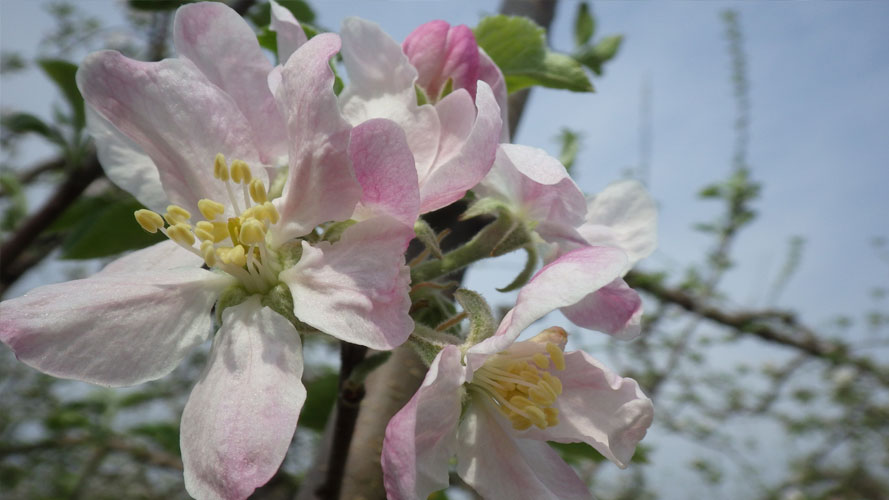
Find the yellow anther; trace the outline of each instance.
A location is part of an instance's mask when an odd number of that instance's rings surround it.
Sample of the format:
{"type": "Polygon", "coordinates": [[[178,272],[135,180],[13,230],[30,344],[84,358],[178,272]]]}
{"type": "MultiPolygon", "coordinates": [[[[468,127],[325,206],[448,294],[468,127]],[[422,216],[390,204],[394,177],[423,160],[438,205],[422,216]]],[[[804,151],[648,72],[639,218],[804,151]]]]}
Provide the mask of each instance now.
{"type": "Polygon", "coordinates": [[[241,183],[246,184],[250,182],[252,178],[252,174],[247,163],[241,160],[234,160],[231,165],[231,180],[237,184],[241,183]]]}
{"type": "Polygon", "coordinates": [[[150,233],[156,233],[158,229],[164,227],[164,219],[158,214],[152,211],[145,209],[141,209],[134,212],[134,216],[139,225],[146,231],[150,233]]]}
{"type": "Polygon", "coordinates": [[[260,221],[254,218],[250,218],[243,222],[240,229],[239,238],[240,242],[247,245],[257,245],[265,241],[265,227],[260,221]]]}
{"type": "Polygon", "coordinates": [[[212,241],[208,240],[204,240],[201,244],[201,253],[207,265],[211,267],[215,266],[217,261],[217,256],[216,252],[215,247],[212,241]]]}
{"type": "Polygon", "coordinates": [[[538,353],[533,356],[533,360],[536,365],[542,369],[547,369],[549,366],[549,360],[546,356],[541,353],[538,353]]]}
{"type": "Polygon", "coordinates": [[[228,235],[231,238],[233,245],[237,245],[240,243],[239,238],[242,220],[238,217],[229,218],[227,223],[228,235]]]}
{"type": "Polygon", "coordinates": [[[523,416],[519,414],[514,414],[509,417],[511,422],[514,429],[519,431],[526,430],[533,425],[531,421],[523,416]]]}
{"type": "Polygon", "coordinates": [[[201,199],[198,203],[199,210],[206,220],[211,221],[215,219],[219,215],[223,214],[225,210],[225,206],[219,203],[209,199],[201,199]]]}
{"type": "Polygon", "coordinates": [[[560,395],[563,390],[561,380],[549,373],[543,373],[543,379],[548,385],[555,393],[556,395],[560,395]]]}
{"type": "Polygon", "coordinates": [[[177,219],[177,223],[180,222],[185,222],[191,218],[191,213],[187,210],[177,205],[169,205],[167,208],[167,213],[177,219]]]}
{"type": "Polygon", "coordinates": [[[528,406],[523,409],[524,416],[531,420],[533,424],[542,429],[545,429],[547,425],[546,416],[542,409],[536,406],[528,406]]]}
{"type": "Polygon", "coordinates": [[[523,409],[529,406],[534,406],[534,403],[526,397],[516,395],[509,399],[510,404],[520,409],[523,409]]]}
{"type": "Polygon", "coordinates": [[[280,217],[278,210],[272,202],[267,201],[262,204],[264,212],[271,224],[275,224],[279,221],[280,217]]]}
{"type": "Polygon", "coordinates": [[[554,408],[544,408],[544,413],[546,418],[547,426],[550,427],[558,425],[559,422],[558,417],[559,411],[554,408]]]}
{"type": "Polygon", "coordinates": [[[548,342],[545,347],[552,360],[554,365],[557,370],[564,370],[566,366],[564,355],[563,351],[554,343],[548,342]]]}
{"type": "Polygon", "coordinates": [[[189,225],[182,223],[177,223],[167,229],[167,235],[175,242],[185,246],[192,246],[195,242],[195,237],[189,225]]]}
{"type": "Polygon", "coordinates": [[[550,391],[540,387],[541,386],[536,386],[530,388],[528,393],[531,400],[536,404],[540,406],[547,406],[553,404],[555,400],[550,391]]]}
{"type": "Polygon", "coordinates": [[[225,182],[226,182],[230,179],[229,169],[224,156],[222,153],[218,153],[215,158],[214,163],[214,177],[225,182]]]}
{"type": "Polygon", "coordinates": [[[249,185],[249,193],[254,202],[261,204],[268,201],[266,188],[263,183],[260,179],[256,178],[251,181],[249,185]]]}
{"type": "Polygon", "coordinates": [[[246,253],[244,247],[240,245],[237,245],[232,248],[228,255],[231,263],[237,266],[241,267],[245,266],[247,261],[246,257],[246,253]]]}
{"type": "MultiPolygon", "coordinates": [[[[202,241],[208,241],[212,243],[215,239],[214,232],[214,225],[212,222],[204,221],[199,221],[195,226],[194,232],[198,239],[202,241]]],[[[203,243],[202,246],[203,249],[203,243]]]]}
{"type": "Polygon", "coordinates": [[[537,370],[527,369],[522,371],[519,375],[522,379],[535,385],[540,379],[537,370]]]}

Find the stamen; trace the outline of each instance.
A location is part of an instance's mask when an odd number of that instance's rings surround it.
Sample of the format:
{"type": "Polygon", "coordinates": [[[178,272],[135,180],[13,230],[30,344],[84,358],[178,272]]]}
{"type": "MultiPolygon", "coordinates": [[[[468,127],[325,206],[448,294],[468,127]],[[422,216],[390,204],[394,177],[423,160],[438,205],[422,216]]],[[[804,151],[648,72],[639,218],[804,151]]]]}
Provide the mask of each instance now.
{"type": "Polygon", "coordinates": [[[228,234],[232,241],[233,245],[240,245],[239,237],[241,225],[241,219],[237,217],[229,218],[227,224],[228,234]]]}
{"type": "MultiPolygon", "coordinates": [[[[212,222],[204,221],[199,221],[195,226],[194,232],[198,239],[203,242],[208,241],[212,243],[215,238],[214,235],[214,225],[212,222]]],[[[202,246],[203,249],[203,243],[202,246]]]]}
{"type": "Polygon", "coordinates": [[[155,212],[145,209],[141,209],[134,212],[135,219],[142,228],[146,231],[153,234],[165,226],[163,218],[155,212]]]}
{"type": "Polygon", "coordinates": [[[256,178],[251,181],[249,185],[249,194],[255,203],[262,204],[268,201],[267,192],[264,185],[260,179],[256,178]]]}
{"type": "Polygon", "coordinates": [[[213,221],[218,216],[224,213],[225,209],[224,205],[209,199],[201,199],[198,203],[198,207],[201,213],[207,221],[213,221]]]}
{"type": "Polygon", "coordinates": [[[224,182],[228,182],[230,177],[229,173],[229,169],[224,156],[222,153],[218,153],[215,158],[214,163],[214,177],[224,182]]]}
{"type": "Polygon", "coordinates": [[[254,218],[250,218],[242,223],[239,234],[239,241],[247,245],[257,245],[265,241],[265,227],[260,221],[254,218]]]}
{"type": "Polygon", "coordinates": [[[179,206],[175,205],[169,205],[167,208],[167,212],[163,215],[169,225],[174,225],[180,223],[186,223],[191,217],[191,213],[179,206]]]}
{"type": "Polygon", "coordinates": [[[553,362],[556,369],[559,370],[564,370],[566,366],[564,355],[563,351],[554,343],[548,342],[545,347],[553,362]]]}
{"type": "Polygon", "coordinates": [[[246,184],[250,182],[252,178],[252,173],[247,163],[241,160],[234,160],[231,165],[231,180],[236,184],[246,184]]]}
{"type": "Polygon", "coordinates": [[[167,229],[167,235],[170,239],[183,246],[192,247],[195,242],[195,237],[189,225],[182,223],[177,223],[167,229]]]}
{"type": "Polygon", "coordinates": [[[209,240],[204,240],[201,244],[201,253],[206,263],[210,267],[214,267],[217,262],[217,256],[213,242],[209,240]]]}

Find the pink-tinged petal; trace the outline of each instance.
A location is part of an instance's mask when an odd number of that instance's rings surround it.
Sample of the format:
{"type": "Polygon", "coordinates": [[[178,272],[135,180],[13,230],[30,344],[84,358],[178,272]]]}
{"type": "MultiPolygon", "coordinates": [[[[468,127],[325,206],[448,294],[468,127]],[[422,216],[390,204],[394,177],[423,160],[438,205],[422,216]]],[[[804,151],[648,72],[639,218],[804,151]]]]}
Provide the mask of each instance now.
{"type": "Polygon", "coordinates": [[[500,143],[510,143],[510,133],[508,125],[508,94],[504,77],[500,69],[486,53],[483,49],[479,48],[479,70],[478,79],[485,82],[491,87],[497,103],[500,109],[502,123],[504,124],[501,130],[500,143]]]}
{"type": "Polygon", "coordinates": [[[174,369],[191,348],[207,340],[211,327],[210,311],[220,292],[233,282],[231,278],[197,268],[139,273],[102,273],[92,278],[40,287],[21,297],[0,303],[0,340],[9,346],[21,361],[45,373],[58,377],[75,379],[107,386],[126,386],[160,378],[174,369]]]}
{"type": "Polygon", "coordinates": [[[334,76],[328,61],[340,49],[340,39],[336,34],[326,33],[314,37],[293,53],[284,66],[277,92],[278,102],[286,118],[290,147],[289,156],[290,168],[282,197],[276,201],[282,220],[271,237],[279,244],[291,238],[306,234],[323,222],[349,219],[361,195],[361,188],[354,176],[348,152],[351,126],[341,117],[333,87],[334,76]]]}
{"type": "Polygon", "coordinates": [[[271,18],[270,29],[276,32],[278,58],[282,65],[286,63],[290,56],[294,52],[307,41],[306,34],[299,23],[289,9],[283,7],[273,0],[270,1],[271,11],[271,18]]]}
{"type": "MultiPolygon", "coordinates": [[[[228,199],[224,185],[212,176],[213,162],[217,152],[255,165],[259,159],[249,124],[232,99],[213,84],[187,59],[169,59],[154,63],[134,61],[112,51],[102,51],[87,56],[77,74],[78,85],[87,103],[144,151],[157,166],[161,182],[170,202],[180,205],[194,214],[199,213],[197,202],[203,197],[222,201],[228,199]]],[[[265,170],[253,168],[254,176],[266,179],[265,170]]]]}
{"type": "Polygon", "coordinates": [[[413,329],[413,323],[408,314],[410,303],[408,294],[409,270],[404,264],[404,252],[413,234],[413,229],[389,217],[382,216],[357,223],[348,228],[337,243],[331,246],[327,241],[312,247],[304,240],[302,256],[299,262],[279,275],[280,280],[289,286],[294,302],[294,312],[298,319],[326,333],[342,340],[380,350],[390,349],[404,343],[413,329]]]}
{"type": "Polygon", "coordinates": [[[349,153],[357,179],[362,188],[362,197],[354,218],[363,220],[378,215],[387,215],[404,223],[409,227],[413,227],[419,213],[419,190],[414,160],[402,129],[392,121],[384,119],[373,119],[356,126],[352,131],[349,153]]]}
{"type": "Polygon", "coordinates": [[[448,487],[448,462],[456,451],[456,432],[461,410],[461,395],[460,388],[464,381],[465,368],[461,364],[459,347],[447,346],[440,352],[431,365],[421,386],[409,402],[390,421],[386,429],[382,455],[382,466],[387,496],[390,500],[408,500],[418,498],[427,498],[430,493],[448,487]]]}
{"type": "Polygon", "coordinates": [[[299,334],[287,319],[260,304],[259,296],[254,296],[241,304],[227,308],[223,313],[223,323],[216,335],[206,368],[190,395],[183,412],[180,437],[186,489],[194,498],[236,500],[245,499],[273,476],[285,457],[297,425],[298,417],[306,397],[306,391],[301,381],[303,362],[299,334]]]}
{"type": "Polygon", "coordinates": [[[343,61],[349,76],[349,83],[340,96],[343,114],[352,125],[374,118],[388,118],[399,124],[405,132],[409,146],[414,155],[416,167],[421,174],[427,171],[436,159],[441,134],[439,121],[434,107],[427,104],[418,107],[414,83],[418,74],[401,49],[400,45],[375,24],[358,18],[347,18],[343,23],[341,34],[343,38],[343,61]]]}
{"type": "Polygon", "coordinates": [[[286,153],[286,138],[283,119],[266,82],[273,65],[263,53],[253,31],[236,12],[222,3],[212,2],[202,2],[183,6],[177,10],[173,31],[174,44],[179,54],[193,62],[207,77],[210,81],[232,97],[254,132],[254,139],[261,156],[260,161],[267,164],[272,163],[279,156],[286,153]]]}
{"type": "Polygon", "coordinates": [[[586,247],[568,253],[542,268],[519,292],[515,307],[509,311],[500,324],[494,336],[483,341],[469,349],[471,366],[478,367],[485,357],[476,354],[488,355],[499,352],[511,345],[521,332],[533,323],[553,310],[575,304],[591,293],[607,285],[622,275],[626,268],[627,258],[622,250],[610,247],[586,247]]]}
{"type": "Polygon", "coordinates": [[[149,247],[134,251],[115,260],[106,265],[97,275],[113,273],[128,273],[149,272],[157,270],[167,270],[182,267],[188,267],[199,268],[204,264],[204,260],[193,253],[186,250],[174,242],[168,240],[156,244],[149,247]]]}
{"type": "Polygon", "coordinates": [[[643,438],[652,422],[654,410],[651,400],[646,397],[635,380],[621,377],[581,350],[565,354],[566,370],[552,372],[562,381],[563,391],[553,406],[559,410],[559,424],[544,430],[533,428],[525,432],[525,438],[561,442],[583,442],[588,443],[610,460],[623,469],[627,466],[639,441],[643,438]]]}
{"type": "Polygon", "coordinates": [[[497,151],[496,158],[490,172],[474,191],[480,196],[490,196],[508,203],[520,214],[538,224],[573,227],[582,224],[587,211],[586,200],[582,192],[570,177],[564,165],[541,149],[519,145],[501,144],[497,151]]]}
{"type": "Polygon", "coordinates": [[[631,180],[611,184],[589,201],[586,223],[577,229],[591,245],[617,246],[627,252],[631,266],[652,253],[657,245],[657,207],[653,199],[641,183],[631,180]]]}
{"type": "Polygon", "coordinates": [[[504,427],[487,397],[475,396],[466,411],[458,432],[457,473],[484,498],[507,498],[513,500],[543,500],[592,499],[590,492],[577,475],[546,442],[521,438],[511,427],[504,427]]]}
{"type": "MultiPolygon", "coordinates": [[[[461,198],[465,193],[483,179],[490,169],[494,161],[502,124],[497,106],[490,88],[482,81],[478,86],[476,99],[477,113],[471,130],[459,149],[448,157],[438,156],[435,164],[424,177],[421,173],[421,213],[426,213],[446,206],[461,198]]],[[[449,129],[464,130],[463,118],[453,115],[442,117],[442,135],[447,136],[449,129]]]]}
{"type": "Polygon", "coordinates": [[[402,45],[403,50],[418,73],[417,83],[432,100],[437,100],[448,80],[452,79],[453,89],[466,89],[472,98],[475,98],[479,69],[479,49],[472,32],[466,25],[452,27],[445,21],[438,20],[423,24],[408,35],[402,45]]]}
{"type": "Polygon", "coordinates": [[[113,183],[132,194],[138,201],[148,208],[162,213],[169,204],[161,183],[157,167],[148,155],[136,143],[119,131],[107,120],[90,107],[86,105],[86,128],[94,140],[99,160],[107,176],[113,183]]]}
{"type": "Polygon", "coordinates": [[[618,279],[590,294],[576,304],[561,308],[562,313],[575,324],[582,327],[607,333],[620,340],[633,340],[641,333],[642,302],[637,292],[630,288],[623,279],[618,279]]]}

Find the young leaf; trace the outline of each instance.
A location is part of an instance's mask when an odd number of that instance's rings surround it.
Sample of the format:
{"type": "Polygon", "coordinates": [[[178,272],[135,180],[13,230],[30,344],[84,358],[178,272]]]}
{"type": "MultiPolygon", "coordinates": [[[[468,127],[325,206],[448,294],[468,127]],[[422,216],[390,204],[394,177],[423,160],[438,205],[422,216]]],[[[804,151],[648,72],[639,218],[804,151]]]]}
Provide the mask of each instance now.
{"type": "Polygon", "coordinates": [[[560,149],[559,160],[565,167],[569,174],[576,160],[581,143],[581,133],[572,130],[568,128],[563,127],[560,132],[557,138],[561,145],[560,149]]]}
{"type": "Polygon", "coordinates": [[[587,2],[581,2],[578,6],[574,27],[574,37],[576,46],[580,47],[586,44],[592,37],[595,31],[595,20],[591,13],[587,2]]]}
{"type": "Polygon", "coordinates": [[[84,101],[77,87],[75,77],[78,67],[74,64],[65,60],[51,59],[42,59],[37,61],[39,65],[46,75],[54,82],[61,92],[71,109],[72,124],[79,129],[83,127],[85,123],[85,118],[84,101]]]}
{"type": "Polygon", "coordinates": [[[498,15],[484,18],[475,29],[474,33],[479,46],[483,48],[503,72],[509,93],[534,85],[583,92],[593,92],[593,87],[580,64],[572,57],[548,50],[546,43],[545,30],[526,17],[498,15]]]}
{"type": "Polygon", "coordinates": [[[60,146],[66,146],[66,142],[60,131],[54,127],[46,123],[36,116],[28,113],[9,113],[2,116],[2,126],[5,130],[3,131],[13,134],[19,134],[34,133],[43,137],[51,142],[60,146]]]}
{"type": "Polygon", "coordinates": [[[589,68],[597,75],[604,73],[602,68],[604,64],[615,56],[621,45],[623,39],[622,35],[615,35],[603,38],[598,44],[592,46],[588,46],[579,51],[574,57],[578,61],[589,68]]]}

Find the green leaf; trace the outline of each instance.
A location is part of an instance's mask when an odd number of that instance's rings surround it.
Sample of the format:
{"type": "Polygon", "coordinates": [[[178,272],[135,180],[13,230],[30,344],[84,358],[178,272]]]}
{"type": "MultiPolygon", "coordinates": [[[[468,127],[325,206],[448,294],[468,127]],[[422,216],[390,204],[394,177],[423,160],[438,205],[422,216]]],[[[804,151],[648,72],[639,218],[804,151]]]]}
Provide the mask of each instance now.
{"type": "Polygon", "coordinates": [[[257,39],[261,47],[270,51],[275,54],[277,59],[277,33],[269,28],[268,26],[264,26],[257,35],[257,39]]]}
{"type": "Polygon", "coordinates": [[[591,13],[587,2],[581,2],[578,7],[574,25],[574,38],[576,46],[580,47],[586,44],[593,37],[595,30],[595,20],[591,13]]]}
{"type": "Polygon", "coordinates": [[[76,64],[64,60],[52,59],[42,59],[37,61],[39,65],[46,75],[54,82],[61,92],[68,103],[72,113],[71,117],[73,125],[79,129],[83,127],[85,123],[85,118],[84,101],[77,87],[75,76],[78,68],[76,64]]]}
{"type": "Polygon", "coordinates": [[[63,242],[61,259],[86,259],[110,256],[129,250],[143,248],[162,241],[166,238],[159,232],[154,234],[146,233],[134,220],[133,213],[143,207],[135,200],[130,199],[110,204],[96,210],[84,213],[79,222],[74,225],[68,238],[63,242]]]}
{"type": "Polygon", "coordinates": [[[570,172],[575,162],[582,141],[582,137],[580,133],[567,128],[562,128],[557,138],[560,143],[560,147],[559,162],[570,172]]]}
{"type": "Polygon", "coordinates": [[[54,127],[46,123],[37,116],[27,113],[10,113],[2,115],[2,125],[6,132],[14,134],[22,134],[33,133],[41,136],[53,143],[62,146],[66,146],[66,142],[60,131],[54,127]]]}
{"type": "Polygon", "coordinates": [[[362,385],[367,377],[370,374],[388,360],[391,354],[391,351],[383,351],[368,356],[364,359],[356,366],[353,369],[348,379],[348,383],[352,384],[355,386],[362,385]]]}
{"type": "Polygon", "coordinates": [[[554,448],[562,457],[567,463],[577,465],[588,461],[597,462],[603,462],[607,460],[603,456],[591,446],[585,443],[580,442],[566,443],[549,442],[550,446],[554,448]]]}
{"type": "Polygon", "coordinates": [[[22,184],[15,175],[4,173],[0,173],[0,185],[9,197],[8,206],[4,211],[0,223],[0,230],[5,231],[9,231],[15,228],[18,224],[27,214],[27,199],[22,184]]]}
{"type": "Polygon", "coordinates": [[[191,2],[193,0],[128,0],[127,4],[132,10],[149,11],[155,11],[172,10],[191,2]]]}
{"type": "Polygon", "coordinates": [[[327,372],[306,382],[307,398],[300,414],[299,428],[309,428],[319,432],[323,430],[329,417],[338,395],[339,377],[336,372],[327,372]]]}
{"type": "MultiPolygon", "coordinates": [[[[307,2],[300,0],[278,0],[278,4],[290,10],[299,23],[304,26],[307,23],[313,23],[316,17],[316,15],[307,2]]],[[[247,16],[254,25],[261,28],[266,27],[270,24],[271,18],[271,8],[270,3],[266,2],[258,5],[254,8],[250,9],[247,16]]]]}
{"type": "Polygon", "coordinates": [[[176,424],[167,422],[155,422],[142,424],[132,428],[127,432],[137,435],[147,437],[159,445],[165,450],[171,453],[178,455],[181,451],[179,446],[180,440],[179,428],[176,424]]]}
{"type": "Polygon", "coordinates": [[[510,93],[532,85],[592,93],[593,87],[579,63],[569,56],[551,51],[546,46],[545,30],[526,17],[498,15],[484,18],[474,30],[476,40],[503,72],[510,93]]]}
{"type": "Polygon", "coordinates": [[[623,40],[623,35],[613,35],[602,39],[596,45],[585,47],[575,54],[574,58],[582,64],[590,69],[597,75],[603,74],[603,65],[615,56],[621,45],[623,40]]]}

